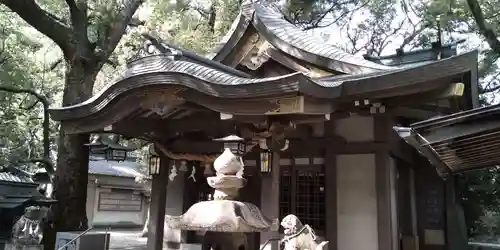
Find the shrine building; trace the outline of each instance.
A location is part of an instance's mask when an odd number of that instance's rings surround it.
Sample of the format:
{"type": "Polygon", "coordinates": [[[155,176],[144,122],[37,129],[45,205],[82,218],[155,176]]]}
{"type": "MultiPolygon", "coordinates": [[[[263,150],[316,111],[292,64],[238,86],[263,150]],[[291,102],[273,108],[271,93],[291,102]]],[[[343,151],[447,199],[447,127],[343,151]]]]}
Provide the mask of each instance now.
{"type": "MultiPolygon", "coordinates": [[[[164,215],[180,215],[196,202],[211,198],[212,189],[208,187],[205,178],[214,174],[211,164],[215,156],[223,151],[224,143],[216,139],[234,135],[245,139],[237,144],[244,153],[244,175],[248,182],[240,193],[240,199],[257,205],[266,217],[280,219],[289,214],[293,214],[327,240],[329,250],[444,250],[467,244],[462,210],[457,202],[453,174],[463,171],[462,167],[443,164],[433,166],[429,160],[401,137],[394,127],[407,127],[413,123],[474,108],[478,106],[477,71],[477,51],[457,54],[456,44],[435,44],[429,49],[407,52],[399,51],[394,55],[382,57],[360,57],[348,54],[286,21],[276,6],[260,2],[245,4],[229,31],[210,56],[201,56],[166,43],[153,36],[147,36],[148,43],[141,56],[129,63],[127,69],[108,87],[85,102],[72,106],[51,109],[51,118],[64,124],[65,133],[113,133],[151,141],[157,146],[152,155],[158,155],[160,167],[153,169],[150,228],[147,249],[179,249],[182,244],[198,244],[203,235],[199,233],[175,230],[164,230],[164,215]]],[[[251,249],[259,249],[269,239],[279,237],[280,232],[249,233],[251,249]]],[[[270,244],[264,248],[276,250],[276,245],[270,244]]]]}

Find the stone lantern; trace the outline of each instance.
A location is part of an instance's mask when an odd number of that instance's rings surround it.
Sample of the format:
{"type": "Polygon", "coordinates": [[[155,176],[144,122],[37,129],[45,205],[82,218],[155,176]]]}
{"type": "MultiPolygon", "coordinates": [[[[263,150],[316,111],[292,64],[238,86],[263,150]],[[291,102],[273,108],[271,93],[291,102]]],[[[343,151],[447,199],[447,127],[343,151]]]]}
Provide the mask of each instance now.
{"type": "Polygon", "coordinates": [[[238,190],[246,185],[246,179],[242,177],[244,166],[241,157],[237,156],[227,147],[222,154],[214,161],[214,167],[217,175],[207,178],[208,185],[215,189],[214,196],[214,200],[198,202],[189,208],[187,212],[180,216],[166,216],[166,223],[170,228],[175,229],[198,231],[207,231],[204,237],[202,249],[232,250],[237,249],[247,249],[247,241],[245,233],[250,232],[277,231],[279,226],[279,219],[269,220],[263,215],[258,207],[251,203],[243,202],[237,200],[238,190]]]}

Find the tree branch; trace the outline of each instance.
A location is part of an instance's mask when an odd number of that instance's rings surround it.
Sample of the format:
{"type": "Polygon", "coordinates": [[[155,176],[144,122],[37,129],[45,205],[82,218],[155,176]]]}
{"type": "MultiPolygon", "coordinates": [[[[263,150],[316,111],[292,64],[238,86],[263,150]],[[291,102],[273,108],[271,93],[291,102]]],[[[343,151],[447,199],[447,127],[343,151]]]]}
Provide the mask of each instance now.
{"type": "Polygon", "coordinates": [[[46,97],[34,91],[36,90],[19,88],[11,86],[0,86],[0,91],[3,91],[18,94],[29,94],[34,96],[39,102],[43,104],[43,159],[38,159],[30,160],[30,162],[38,162],[43,163],[48,174],[52,175],[54,172],[54,166],[50,159],[50,142],[49,138],[50,126],[50,118],[49,109],[50,103],[46,97]]]}
{"type": "Polygon", "coordinates": [[[480,34],[483,36],[490,47],[494,52],[500,55],[500,41],[498,40],[494,30],[493,30],[491,25],[487,23],[480,5],[477,0],[467,0],[467,3],[474,19],[478,27],[480,34]]]}
{"type": "Polygon", "coordinates": [[[100,49],[99,53],[99,58],[101,62],[105,62],[114,50],[118,44],[125,32],[127,27],[136,11],[145,0],[128,0],[122,10],[119,14],[119,18],[115,21],[111,23],[108,29],[105,33],[99,40],[97,43],[100,49]]]}
{"type": "Polygon", "coordinates": [[[78,8],[78,7],[75,1],[73,0],[65,0],[65,1],[68,6],[70,13],[71,16],[77,16],[79,11],[78,8]]]}
{"type": "Polygon", "coordinates": [[[425,24],[420,27],[420,28],[413,31],[409,36],[405,37],[399,48],[399,50],[401,50],[402,51],[406,45],[407,45],[411,42],[421,33],[430,26],[427,24],[425,24]]]}
{"type": "Polygon", "coordinates": [[[32,103],[32,104],[27,107],[22,107],[22,105],[20,105],[20,108],[27,110],[30,110],[34,108],[39,102],[38,100],[32,103]]]}
{"type": "Polygon", "coordinates": [[[87,15],[87,5],[86,1],[78,1],[78,3],[74,0],[65,0],[66,3],[69,9],[72,24],[73,28],[77,30],[83,37],[78,38],[86,42],[88,41],[87,32],[87,26],[88,22],[87,15]]]}
{"type": "Polygon", "coordinates": [[[48,37],[52,40],[64,51],[66,51],[68,46],[69,36],[71,29],[65,25],[55,18],[54,18],[52,14],[44,10],[33,0],[0,0],[0,3],[5,5],[11,10],[16,13],[24,20],[33,27],[48,37]]]}
{"type": "Polygon", "coordinates": [[[62,64],[63,59],[61,58],[57,60],[50,65],[49,70],[50,71],[54,70],[61,62],[62,64]]]}

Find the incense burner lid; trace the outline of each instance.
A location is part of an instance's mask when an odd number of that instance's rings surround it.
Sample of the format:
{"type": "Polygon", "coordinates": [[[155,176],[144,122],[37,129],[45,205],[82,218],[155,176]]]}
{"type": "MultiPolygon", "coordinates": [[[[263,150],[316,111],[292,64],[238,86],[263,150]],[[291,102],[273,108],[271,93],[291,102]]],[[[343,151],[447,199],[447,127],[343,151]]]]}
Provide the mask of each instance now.
{"type": "Polygon", "coordinates": [[[166,216],[165,221],[169,228],[194,231],[230,232],[252,232],[275,231],[279,229],[279,222],[277,219],[272,221],[266,218],[261,212],[258,207],[252,204],[244,202],[229,200],[215,200],[213,201],[205,201],[197,203],[190,207],[187,212],[180,216],[166,216]]]}

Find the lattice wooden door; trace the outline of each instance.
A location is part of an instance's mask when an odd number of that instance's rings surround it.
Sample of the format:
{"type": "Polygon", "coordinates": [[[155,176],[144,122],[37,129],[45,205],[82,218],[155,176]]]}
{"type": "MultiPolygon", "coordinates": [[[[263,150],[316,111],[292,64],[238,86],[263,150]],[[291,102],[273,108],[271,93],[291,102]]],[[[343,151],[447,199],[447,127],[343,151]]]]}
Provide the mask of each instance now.
{"type": "Polygon", "coordinates": [[[288,214],[294,214],[305,224],[309,224],[312,228],[316,230],[319,235],[323,234],[325,229],[325,197],[324,186],[325,182],[323,169],[323,165],[297,165],[293,166],[281,166],[282,172],[280,183],[280,219],[281,219],[288,214]]]}

